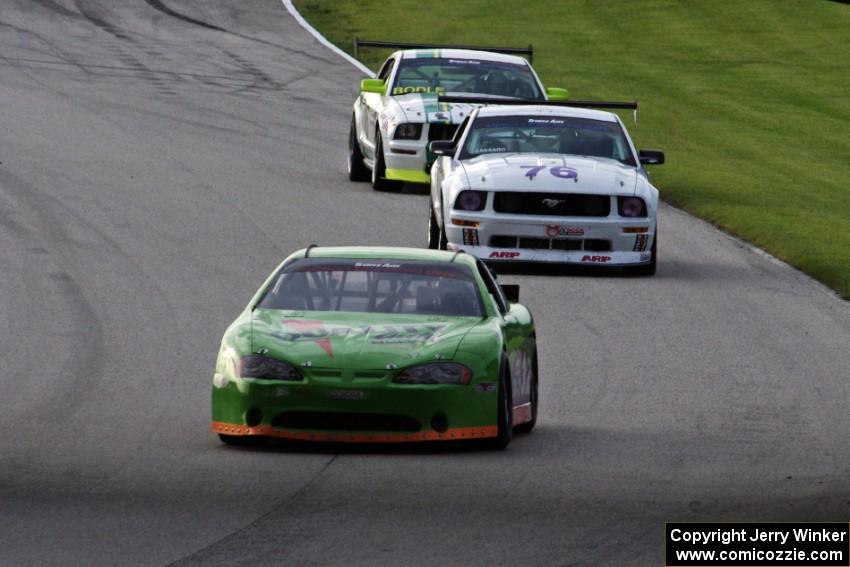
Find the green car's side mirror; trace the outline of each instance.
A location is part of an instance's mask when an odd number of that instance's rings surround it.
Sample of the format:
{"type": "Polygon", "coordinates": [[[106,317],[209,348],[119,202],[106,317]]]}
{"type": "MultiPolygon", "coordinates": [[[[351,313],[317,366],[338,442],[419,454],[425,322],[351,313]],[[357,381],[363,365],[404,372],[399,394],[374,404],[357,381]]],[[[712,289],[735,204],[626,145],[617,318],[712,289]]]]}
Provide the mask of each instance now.
{"type": "Polygon", "coordinates": [[[386,86],[385,81],[380,79],[362,79],[360,86],[360,93],[376,93],[381,95],[385,94],[386,86]]]}
{"type": "Polygon", "coordinates": [[[546,94],[549,101],[564,101],[568,100],[569,96],[567,89],[555,87],[546,88],[546,94]]]}

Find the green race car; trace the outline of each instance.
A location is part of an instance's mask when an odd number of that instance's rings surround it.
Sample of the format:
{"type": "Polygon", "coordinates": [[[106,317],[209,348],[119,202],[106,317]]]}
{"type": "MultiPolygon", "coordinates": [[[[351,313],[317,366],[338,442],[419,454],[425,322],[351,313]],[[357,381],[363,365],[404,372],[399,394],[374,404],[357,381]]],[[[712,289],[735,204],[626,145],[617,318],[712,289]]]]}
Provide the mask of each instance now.
{"type": "Polygon", "coordinates": [[[485,439],[494,447],[503,448],[510,442],[514,428],[530,432],[537,420],[538,378],[534,322],[528,309],[518,303],[518,286],[499,286],[488,267],[471,255],[441,251],[384,247],[311,247],[292,254],[271,275],[224,334],[215,369],[212,394],[212,429],[225,443],[238,444],[255,438],[276,437],[306,441],[385,442],[485,439]]]}

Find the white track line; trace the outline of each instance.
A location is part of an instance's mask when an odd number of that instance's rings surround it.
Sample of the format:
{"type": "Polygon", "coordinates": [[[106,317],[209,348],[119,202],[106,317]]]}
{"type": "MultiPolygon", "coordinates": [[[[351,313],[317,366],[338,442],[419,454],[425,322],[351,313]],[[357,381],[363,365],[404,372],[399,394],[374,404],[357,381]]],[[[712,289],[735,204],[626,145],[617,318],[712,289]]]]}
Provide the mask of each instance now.
{"type": "Polygon", "coordinates": [[[282,2],[288,12],[291,14],[298,24],[311,34],[314,38],[326,47],[345,59],[366,75],[370,77],[374,77],[375,73],[368,68],[359,61],[333,44],[306,21],[293,5],[292,0],[282,0],[282,2]]]}

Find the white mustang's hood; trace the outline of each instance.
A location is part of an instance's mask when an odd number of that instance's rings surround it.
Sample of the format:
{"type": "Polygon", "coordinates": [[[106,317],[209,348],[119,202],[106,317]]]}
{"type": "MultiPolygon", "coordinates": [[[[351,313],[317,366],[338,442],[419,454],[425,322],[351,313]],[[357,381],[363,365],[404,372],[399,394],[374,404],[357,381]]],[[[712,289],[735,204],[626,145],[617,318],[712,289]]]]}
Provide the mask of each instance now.
{"type": "Polygon", "coordinates": [[[409,122],[432,123],[459,123],[480,105],[461,103],[437,103],[437,95],[428,93],[412,93],[403,95],[397,95],[390,98],[403,115],[403,120],[409,122]]]}
{"type": "Polygon", "coordinates": [[[485,154],[462,162],[470,188],[491,191],[507,190],[512,191],[543,192],[566,191],[572,193],[631,196],[635,194],[638,177],[637,168],[624,165],[614,160],[552,154],[512,154],[485,154]]]}

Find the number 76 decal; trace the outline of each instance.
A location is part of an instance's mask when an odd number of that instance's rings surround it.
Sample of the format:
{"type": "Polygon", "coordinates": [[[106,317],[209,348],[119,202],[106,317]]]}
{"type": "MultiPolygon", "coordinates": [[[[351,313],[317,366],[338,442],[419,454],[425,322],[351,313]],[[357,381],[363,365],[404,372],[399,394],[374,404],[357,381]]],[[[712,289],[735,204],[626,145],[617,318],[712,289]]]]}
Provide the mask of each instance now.
{"type": "MultiPolygon", "coordinates": [[[[572,179],[577,183],[578,179],[577,178],[578,174],[576,170],[567,166],[555,166],[548,168],[549,172],[552,176],[564,179],[572,179]]],[[[518,167],[529,170],[524,174],[532,181],[540,171],[546,169],[548,166],[530,165],[521,165],[518,167]]]]}

